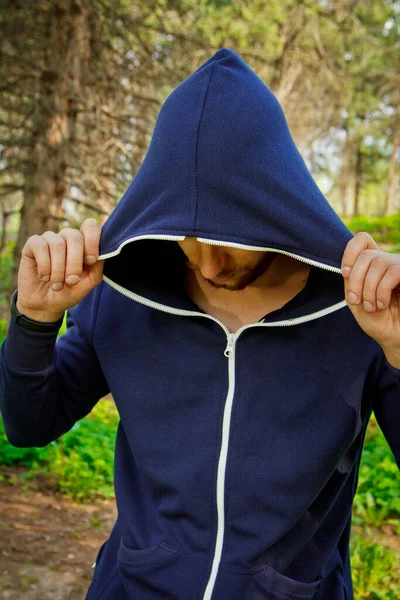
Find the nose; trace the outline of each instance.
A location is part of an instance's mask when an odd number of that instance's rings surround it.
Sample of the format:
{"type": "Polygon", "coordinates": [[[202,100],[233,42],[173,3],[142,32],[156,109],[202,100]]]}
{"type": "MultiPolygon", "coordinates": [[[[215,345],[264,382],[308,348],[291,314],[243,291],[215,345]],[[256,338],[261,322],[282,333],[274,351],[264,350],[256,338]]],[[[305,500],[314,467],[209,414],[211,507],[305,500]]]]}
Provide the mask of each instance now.
{"type": "Polygon", "coordinates": [[[203,277],[207,279],[214,279],[223,271],[226,266],[226,258],[221,248],[207,244],[201,243],[199,245],[197,263],[203,277]]]}

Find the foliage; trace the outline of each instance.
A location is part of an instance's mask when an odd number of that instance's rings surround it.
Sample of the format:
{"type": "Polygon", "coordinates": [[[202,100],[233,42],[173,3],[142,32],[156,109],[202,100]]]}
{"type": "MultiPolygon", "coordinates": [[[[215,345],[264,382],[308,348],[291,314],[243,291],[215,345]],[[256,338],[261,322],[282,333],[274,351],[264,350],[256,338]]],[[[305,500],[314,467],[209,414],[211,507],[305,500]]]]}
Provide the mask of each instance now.
{"type": "Polygon", "coordinates": [[[5,246],[0,254],[0,303],[3,304],[5,303],[5,295],[10,285],[13,266],[13,251],[14,253],[15,242],[8,242],[5,246]]]}
{"type": "Polygon", "coordinates": [[[33,480],[39,476],[44,482],[60,490],[70,497],[79,502],[86,502],[99,497],[113,497],[113,464],[116,430],[118,422],[118,414],[114,404],[109,400],[104,399],[99,401],[88,416],[75,423],[70,431],[44,448],[17,448],[8,443],[0,420],[0,449],[1,463],[6,465],[17,464],[30,468],[23,478],[28,481],[33,480]]]}
{"type": "Polygon", "coordinates": [[[400,514],[400,498],[399,494],[400,484],[400,472],[381,430],[377,424],[376,419],[372,415],[366,434],[360,467],[357,491],[353,506],[353,520],[355,524],[371,525],[379,527],[386,522],[399,522],[400,514]]]}
{"type": "Polygon", "coordinates": [[[49,445],[44,448],[18,448],[8,443],[5,432],[2,420],[0,418],[0,456],[1,464],[6,465],[11,465],[16,464],[28,467],[32,467],[34,468],[46,462],[49,455],[50,447],[49,445]]]}
{"type": "Polygon", "coordinates": [[[357,196],[382,209],[395,163],[396,117],[398,113],[397,74],[400,12],[396,1],[372,0],[365,2],[333,1],[253,0],[181,0],[169,4],[164,0],[132,3],[128,0],[92,0],[78,10],[73,2],[60,11],[58,2],[51,0],[45,3],[9,3],[0,16],[0,30],[2,38],[0,135],[2,143],[0,190],[7,213],[14,213],[24,203],[22,236],[41,232],[37,229],[81,222],[88,214],[103,218],[113,209],[143,160],[160,107],[170,92],[222,46],[236,50],[277,96],[283,107],[295,139],[303,151],[310,153],[315,172],[321,168],[344,205],[357,179],[357,196]],[[341,170],[347,144],[350,158],[347,170],[341,170]],[[74,80],[74,94],[69,97],[70,80],[74,80]]]}
{"type": "Polygon", "coordinates": [[[80,501],[87,501],[98,496],[113,497],[113,457],[115,441],[115,428],[92,419],[88,419],[77,422],[70,431],[54,445],[50,457],[51,469],[58,473],[60,490],[70,497],[80,501]]]}
{"type": "Polygon", "coordinates": [[[58,332],[57,339],[66,331],[67,327],[66,321],[67,319],[67,311],[65,311],[64,316],[63,322],[58,332]]]}
{"type": "Polygon", "coordinates": [[[362,216],[349,220],[343,220],[353,234],[363,231],[370,233],[371,235],[377,243],[385,243],[400,244],[400,214],[394,214],[378,217],[370,217],[362,216]]]}
{"type": "Polygon", "coordinates": [[[361,600],[365,599],[370,600],[398,600],[400,597],[400,582],[395,574],[399,567],[397,553],[387,547],[367,539],[359,534],[352,534],[350,541],[351,563],[353,585],[354,589],[354,596],[357,600],[361,600]]]}
{"type": "Polygon", "coordinates": [[[1,345],[6,336],[7,331],[8,327],[8,323],[6,319],[2,318],[0,318],[0,343],[1,345]]]}

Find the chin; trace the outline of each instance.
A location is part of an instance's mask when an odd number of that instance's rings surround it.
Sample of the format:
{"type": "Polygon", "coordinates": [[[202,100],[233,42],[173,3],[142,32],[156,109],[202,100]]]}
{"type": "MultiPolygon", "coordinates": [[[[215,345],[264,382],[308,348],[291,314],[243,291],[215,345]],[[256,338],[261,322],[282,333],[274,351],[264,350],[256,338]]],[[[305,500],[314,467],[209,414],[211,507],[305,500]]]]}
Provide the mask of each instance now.
{"type": "Polygon", "coordinates": [[[248,282],[234,282],[218,283],[208,279],[205,280],[213,287],[219,289],[223,289],[231,291],[239,291],[243,289],[248,286],[248,282]]]}

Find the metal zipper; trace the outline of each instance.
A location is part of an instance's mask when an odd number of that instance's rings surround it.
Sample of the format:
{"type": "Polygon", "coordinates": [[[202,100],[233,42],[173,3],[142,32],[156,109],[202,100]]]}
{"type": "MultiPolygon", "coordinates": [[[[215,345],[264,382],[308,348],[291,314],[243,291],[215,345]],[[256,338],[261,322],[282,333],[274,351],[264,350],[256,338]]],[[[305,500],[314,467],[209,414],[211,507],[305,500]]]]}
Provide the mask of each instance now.
{"type": "MultiPolygon", "coordinates": [[[[224,330],[228,337],[230,333],[226,326],[216,318],[210,315],[200,312],[174,308],[148,299],[135,293],[130,291],[116,283],[103,274],[103,280],[107,283],[114,289],[123,295],[142,304],[155,309],[172,314],[183,316],[199,316],[213,320],[224,330]]],[[[298,317],[269,323],[265,323],[263,320],[246,327],[269,326],[285,326],[301,324],[321,317],[347,306],[346,299],[331,306],[302,317],[298,317]]]]}
{"type": "Polygon", "coordinates": [[[297,259],[300,261],[334,272],[341,273],[341,269],[336,267],[331,266],[311,259],[307,259],[296,254],[279,249],[266,247],[250,246],[242,244],[228,242],[222,241],[211,240],[204,238],[197,238],[198,241],[208,244],[220,246],[226,246],[249,250],[271,251],[287,255],[297,259]]]}
{"type": "Polygon", "coordinates": [[[214,589],[215,583],[218,573],[222,553],[225,531],[225,487],[226,469],[229,444],[229,439],[232,409],[235,390],[235,344],[244,327],[235,334],[229,333],[224,354],[228,359],[228,393],[225,403],[222,428],[222,435],[221,446],[218,463],[217,476],[216,496],[217,512],[217,532],[215,544],[214,555],[211,570],[207,585],[202,600],[210,600],[214,589]]]}

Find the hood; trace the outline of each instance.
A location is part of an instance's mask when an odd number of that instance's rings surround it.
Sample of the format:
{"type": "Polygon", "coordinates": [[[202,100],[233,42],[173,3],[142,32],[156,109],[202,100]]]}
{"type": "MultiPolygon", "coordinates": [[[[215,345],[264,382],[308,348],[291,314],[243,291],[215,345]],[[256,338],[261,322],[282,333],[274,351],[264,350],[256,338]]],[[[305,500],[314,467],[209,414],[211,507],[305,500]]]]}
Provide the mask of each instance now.
{"type": "Polygon", "coordinates": [[[353,236],[337,215],[315,183],[294,143],[281,106],[271,91],[242,58],[233,50],[223,47],[181,83],[166,99],[159,112],[147,152],[141,165],[123,196],[103,226],[100,242],[100,259],[105,259],[103,279],[110,285],[128,297],[168,312],[200,310],[189,300],[183,288],[184,254],[176,242],[189,235],[205,242],[256,250],[272,250],[290,255],[309,264],[321,276],[318,296],[312,304],[303,303],[292,316],[306,315],[308,311],[331,311],[345,306],[343,281],[340,271],[341,259],[346,245],[353,236]]]}

